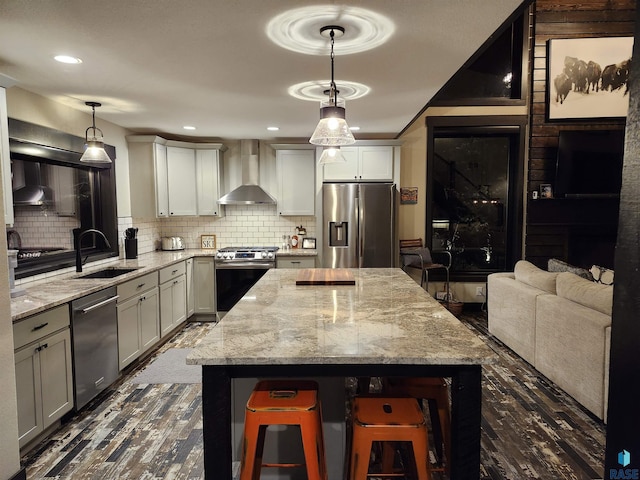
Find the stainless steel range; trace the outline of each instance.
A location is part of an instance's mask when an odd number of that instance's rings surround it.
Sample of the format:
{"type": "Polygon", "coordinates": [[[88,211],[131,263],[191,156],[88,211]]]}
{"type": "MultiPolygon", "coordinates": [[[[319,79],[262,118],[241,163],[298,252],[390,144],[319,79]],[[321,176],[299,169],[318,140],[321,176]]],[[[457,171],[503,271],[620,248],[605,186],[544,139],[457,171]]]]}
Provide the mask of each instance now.
{"type": "Polygon", "coordinates": [[[215,258],[216,276],[216,296],[218,313],[221,317],[235,305],[268,270],[276,267],[276,252],[279,247],[228,247],[220,249],[217,253],[215,258]]]}

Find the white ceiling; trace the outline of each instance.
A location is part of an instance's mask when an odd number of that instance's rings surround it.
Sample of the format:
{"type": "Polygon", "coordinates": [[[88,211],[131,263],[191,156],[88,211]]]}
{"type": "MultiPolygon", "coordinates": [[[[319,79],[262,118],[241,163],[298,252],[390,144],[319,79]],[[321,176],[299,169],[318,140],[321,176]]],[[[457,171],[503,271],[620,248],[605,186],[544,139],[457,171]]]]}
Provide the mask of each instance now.
{"type": "Polygon", "coordinates": [[[89,113],[84,101],[99,101],[104,105],[97,110],[98,125],[101,118],[139,133],[151,132],[203,138],[264,139],[310,137],[319,116],[319,103],[292,97],[287,90],[296,83],[330,79],[329,45],[319,34],[320,25],[337,24],[346,27],[346,34],[335,41],[335,80],[357,82],[372,89],[366,96],[346,102],[348,124],[361,127],[355,138],[378,136],[395,137],[488,37],[516,10],[523,0],[373,0],[318,4],[297,0],[59,0],[0,0],[0,73],[15,79],[20,87],[89,113]],[[309,9],[303,18],[285,28],[303,27],[310,42],[320,47],[321,55],[298,53],[275,44],[267,34],[267,26],[276,17],[305,6],[309,9]],[[364,32],[356,23],[359,8],[383,16],[394,31],[385,42],[371,50],[349,54],[341,53],[341,47],[362,40],[364,32]],[[79,65],[64,65],[52,60],[56,54],[76,55],[84,61],[79,65]],[[265,129],[272,124],[281,127],[275,134],[265,129]],[[183,125],[196,125],[195,132],[185,132],[183,125]]]}

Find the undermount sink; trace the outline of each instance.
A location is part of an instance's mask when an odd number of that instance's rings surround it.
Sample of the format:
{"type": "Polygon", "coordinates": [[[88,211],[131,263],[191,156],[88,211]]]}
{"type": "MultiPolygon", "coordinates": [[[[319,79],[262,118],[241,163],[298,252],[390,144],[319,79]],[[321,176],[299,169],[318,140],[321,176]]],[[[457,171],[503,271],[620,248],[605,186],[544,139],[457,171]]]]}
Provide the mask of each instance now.
{"type": "Polygon", "coordinates": [[[107,279],[116,277],[137,270],[137,268],[120,268],[115,267],[111,268],[108,268],[77,277],[82,279],[91,278],[105,278],[107,279]]]}

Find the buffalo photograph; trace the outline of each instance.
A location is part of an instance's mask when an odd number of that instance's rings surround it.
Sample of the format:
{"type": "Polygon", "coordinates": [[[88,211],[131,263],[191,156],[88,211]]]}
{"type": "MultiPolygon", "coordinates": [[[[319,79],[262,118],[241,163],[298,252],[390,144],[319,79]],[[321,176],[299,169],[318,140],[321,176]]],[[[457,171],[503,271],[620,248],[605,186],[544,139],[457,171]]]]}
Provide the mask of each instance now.
{"type": "Polygon", "coordinates": [[[549,120],[591,118],[602,118],[625,117],[628,109],[628,81],[633,45],[633,37],[608,37],[604,38],[556,39],[549,40],[547,62],[547,111],[549,120]]]}

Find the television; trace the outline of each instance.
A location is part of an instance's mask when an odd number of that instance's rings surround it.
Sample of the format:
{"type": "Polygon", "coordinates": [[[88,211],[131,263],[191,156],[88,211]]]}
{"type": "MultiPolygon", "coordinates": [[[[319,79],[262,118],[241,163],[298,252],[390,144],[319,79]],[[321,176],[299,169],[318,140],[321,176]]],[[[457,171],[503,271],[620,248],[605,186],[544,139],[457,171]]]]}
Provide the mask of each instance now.
{"type": "Polygon", "coordinates": [[[586,130],[574,131],[564,130],[559,132],[559,139],[556,171],[555,196],[559,198],[619,198],[621,184],[624,147],[624,130],[586,130]]]}

